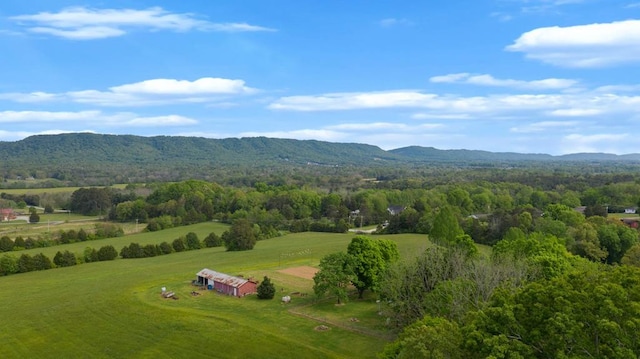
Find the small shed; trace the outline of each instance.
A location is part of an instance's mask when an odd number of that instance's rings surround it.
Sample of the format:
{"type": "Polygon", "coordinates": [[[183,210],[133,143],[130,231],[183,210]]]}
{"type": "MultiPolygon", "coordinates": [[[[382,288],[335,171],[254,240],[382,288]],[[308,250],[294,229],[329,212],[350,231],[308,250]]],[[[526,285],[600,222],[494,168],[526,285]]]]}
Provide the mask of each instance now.
{"type": "Polygon", "coordinates": [[[252,280],[234,276],[218,272],[205,268],[198,272],[196,281],[198,285],[204,286],[210,290],[215,290],[220,293],[240,297],[257,292],[257,282],[252,280]]]}
{"type": "Polygon", "coordinates": [[[14,209],[7,208],[4,208],[0,209],[0,221],[6,221],[15,220],[17,217],[16,213],[12,210],[14,209]]]}

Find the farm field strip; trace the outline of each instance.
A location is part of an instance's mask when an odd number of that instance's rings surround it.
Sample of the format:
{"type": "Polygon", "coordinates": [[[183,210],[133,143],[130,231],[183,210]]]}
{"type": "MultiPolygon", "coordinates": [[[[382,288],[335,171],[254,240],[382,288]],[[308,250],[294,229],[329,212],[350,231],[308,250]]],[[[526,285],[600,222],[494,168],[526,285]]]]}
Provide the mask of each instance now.
{"type": "MultiPolygon", "coordinates": [[[[9,276],[0,278],[0,315],[3,319],[2,337],[6,345],[0,346],[0,356],[4,358],[80,356],[103,357],[181,357],[187,354],[192,357],[231,357],[326,358],[373,357],[386,342],[368,334],[384,333],[383,318],[377,315],[375,303],[372,299],[351,302],[332,313],[334,306],[330,301],[313,304],[312,280],[277,272],[286,268],[317,265],[321,257],[334,251],[345,250],[353,234],[298,233],[258,242],[254,250],[243,252],[225,252],[223,248],[211,248],[143,259],[121,259],[9,276]],[[253,296],[238,299],[207,291],[198,296],[191,296],[190,292],[198,289],[190,284],[196,272],[205,267],[235,275],[252,276],[259,280],[267,274],[278,288],[275,300],[262,301],[253,296]],[[292,305],[284,305],[278,300],[280,293],[309,293],[309,297],[294,296],[292,305]],[[160,287],[175,291],[179,300],[170,300],[160,297],[160,287]],[[331,330],[319,331],[315,328],[324,322],[331,330]],[[356,316],[360,322],[349,322],[356,316]]],[[[211,232],[221,233],[225,227],[218,223],[203,223],[157,232],[32,250],[31,254],[48,249],[54,251],[68,249],[74,252],[87,246],[114,245],[118,250],[131,242],[146,243],[159,243],[193,231],[201,237],[211,232]]],[[[397,242],[401,253],[416,253],[417,249],[425,246],[426,236],[420,235],[384,236],[397,242]]]]}

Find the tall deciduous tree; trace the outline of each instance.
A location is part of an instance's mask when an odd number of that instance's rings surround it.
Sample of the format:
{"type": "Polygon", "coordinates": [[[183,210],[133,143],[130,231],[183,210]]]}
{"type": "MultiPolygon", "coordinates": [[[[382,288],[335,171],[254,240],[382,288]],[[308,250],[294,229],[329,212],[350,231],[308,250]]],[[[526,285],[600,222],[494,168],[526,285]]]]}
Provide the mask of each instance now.
{"type": "Polygon", "coordinates": [[[464,233],[451,207],[447,206],[443,206],[436,215],[430,234],[430,239],[436,243],[443,244],[455,244],[457,236],[464,234],[464,233]]]}
{"type": "Polygon", "coordinates": [[[353,262],[351,256],[344,252],[337,252],[328,255],[322,258],[319,265],[320,269],[314,276],[314,293],[319,297],[324,297],[327,293],[336,297],[338,303],[348,300],[348,293],[347,289],[351,282],[355,280],[355,274],[353,270],[353,262]]]}
{"type": "Polygon", "coordinates": [[[383,241],[375,240],[365,236],[356,236],[351,241],[347,249],[347,253],[352,257],[354,274],[356,278],[352,283],[358,291],[359,298],[362,298],[365,290],[376,290],[379,283],[380,277],[389,264],[397,259],[399,256],[395,243],[387,240],[383,241]]]}
{"type": "Polygon", "coordinates": [[[427,316],[407,326],[393,343],[387,345],[379,357],[385,359],[394,359],[403,358],[412,359],[416,358],[451,359],[466,358],[461,347],[463,340],[463,335],[458,325],[454,322],[441,318],[427,316]]]}
{"type": "Polygon", "coordinates": [[[255,246],[256,240],[256,235],[252,225],[247,219],[240,219],[235,221],[229,229],[223,233],[222,237],[228,252],[229,251],[234,251],[251,250],[255,246]]]}

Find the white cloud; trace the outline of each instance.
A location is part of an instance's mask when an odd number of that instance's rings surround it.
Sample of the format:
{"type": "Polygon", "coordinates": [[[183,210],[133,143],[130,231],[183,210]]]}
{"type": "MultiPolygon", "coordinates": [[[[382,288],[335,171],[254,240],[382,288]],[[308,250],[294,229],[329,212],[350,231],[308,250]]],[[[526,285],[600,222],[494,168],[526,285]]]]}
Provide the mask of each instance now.
{"type": "Polygon", "coordinates": [[[510,128],[510,132],[519,133],[528,133],[545,132],[550,130],[567,129],[572,129],[579,125],[579,122],[575,121],[542,121],[522,126],[510,128]]]}
{"type": "Polygon", "coordinates": [[[215,24],[210,24],[208,28],[216,31],[225,32],[259,32],[264,31],[273,32],[277,30],[260,26],[252,25],[245,23],[217,23],[215,24]]]}
{"type": "Polygon", "coordinates": [[[395,18],[387,18],[379,21],[379,25],[383,27],[390,27],[402,25],[408,26],[409,25],[414,25],[412,24],[414,23],[409,20],[402,18],[401,19],[395,18]]]}
{"type": "Polygon", "coordinates": [[[577,117],[594,116],[602,114],[602,110],[595,109],[573,108],[568,109],[559,109],[549,112],[550,116],[572,117],[577,117]]]}
{"type": "Polygon", "coordinates": [[[79,122],[110,126],[120,126],[129,127],[133,126],[142,127],[172,126],[193,125],[198,123],[196,120],[186,117],[178,115],[169,115],[149,117],[140,116],[137,114],[129,112],[120,112],[111,114],[95,110],[88,111],[62,111],[58,112],[52,111],[0,111],[0,123],[31,124],[39,122],[55,122],[56,124],[67,123],[77,123],[79,122]]]}
{"type": "Polygon", "coordinates": [[[467,73],[457,73],[455,74],[451,74],[431,77],[429,82],[436,83],[460,83],[484,86],[501,87],[507,87],[520,89],[537,90],[562,89],[566,89],[575,86],[579,81],[568,79],[551,78],[539,80],[527,81],[508,79],[499,79],[487,74],[474,75],[467,73]]]}
{"type": "Polygon", "coordinates": [[[346,123],[337,125],[333,125],[325,127],[327,130],[342,131],[372,132],[391,130],[398,132],[412,132],[418,129],[426,130],[427,129],[436,129],[444,126],[441,124],[432,124],[410,125],[400,123],[382,122],[376,122],[374,123],[346,123]]]}
{"type": "Polygon", "coordinates": [[[556,11],[555,9],[565,5],[582,4],[589,0],[522,0],[521,2],[525,4],[521,9],[522,12],[527,13],[534,13],[547,12],[552,10],[556,11]]]}
{"type": "Polygon", "coordinates": [[[626,119],[640,118],[640,96],[625,96],[617,94],[605,94],[595,91],[543,94],[502,94],[468,97],[457,95],[449,95],[443,96],[415,91],[391,91],[387,92],[326,94],[314,96],[294,96],[277,99],[268,106],[271,110],[314,112],[345,110],[406,109],[416,110],[407,116],[415,120],[447,120],[451,121],[470,120],[510,121],[518,119],[567,117],[572,118],[580,117],[606,124],[611,118],[626,119]]]}
{"type": "Polygon", "coordinates": [[[534,29],[521,35],[512,45],[508,46],[505,50],[525,53],[527,58],[539,60],[556,66],[584,68],[609,66],[629,63],[640,62],[640,20],[627,20],[610,23],[596,23],[592,24],[566,27],[547,27],[534,29]]]}
{"type": "Polygon", "coordinates": [[[494,12],[490,14],[491,17],[496,18],[500,21],[503,22],[507,22],[512,20],[513,18],[513,16],[507,13],[499,12],[494,12]]]}
{"type": "Polygon", "coordinates": [[[425,94],[414,91],[391,91],[387,92],[349,93],[341,93],[327,94],[316,96],[293,96],[281,98],[269,105],[268,108],[276,110],[315,111],[338,110],[378,108],[407,107],[421,107],[431,102],[439,96],[432,94],[425,94]]]}
{"type": "Polygon", "coordinates": [[[75,40],[83,40],[98,39],[121,36],[125,34],[126,32],[117,28],[113,28],[101,26],[90,26],[81,28],[70,30],[46,27],[34,27],[29,29],[30,32],[55,36],[75,40]]]}
{"type": "Polygon", "coordinates": [[[91,131],[76,131],[60,130],[53,129],[49,130],[36,132],[26,131],[10,131],[0,130],[0,141],[18,141],[30,136],[39,135],[53,135],[67,133],[82,133],[93,132],[91,131]]]}
{"type": "Polygon", "coordinates": [[[61,112],[39,111],[0,111],[0,123],[20,123],[43,122],[75,121],[83,121],[101,116],[101,111],[85,111],[73,112],[65,111],[61,112]]]}
{"type": "Polygon", "coordinates": [[[170,79],[155,79],[111,87],[107,91],[91,90],[73,91],[59,94],[42,92],[22,93],[10,93],[0,94],[0,100],[7,100],[15,102],[28,103],[56,101],[64,101],[103,106],[121,107],[132,106],[147,106],[192,103],[229,103],[223,100],[229,96],[235,96],[253,94],[259,90],[246,86],[244,80],[205,77],[193,81],[170,79]]]}
{"type": "Polygon", "coordinates": [[[199,123],[196,120],[182,116],[178,115],[168,115],[164,116],[144,117],[135,117],[125,121],[119,123],[123,125],[140,126],[174,126],[191,125],[199,123]]]}
{"type": "Polygon", "coordinates": [[[437,119],[458,120],[466,120],[471,119],[471,116],[467,114],[444,114],[424,113],[415,113],[410,116],[410,118],[418,120],[433,119],[437,119]]]}
{"type": "Polygon", "coordinates": [[[246,86],[244,81],[219,78],[204,77],[193,81],[169,79],[158,79],[148,80],[136,83],[117,86],[110,88],[111,92],[116,93],[158,94],[167,95],[216,94],[232,94],[253,93],[255,90],[246,86]]]}
{"type": "Polygon", "coordinates": [[[168,30],[166,31],[184,32],[193,30],[206,31],[238,32],[257,31],[274,31],[273,29],[244,23],[214,23],[199,19],[192,13],[172,13],[160,7],[152,7],[144,10],[128,9],[98,9],[83,7],[70,7],[57,12],[42,12],[35,14],[13,16],[9,18],[20,25],[27,27],[27,31],[75,40],[81,40],[98,39],[122,36],[132,29],[146,29],[151,31],[168,30]]]}
{"type": "Polygon", "coordinates": [[[338,132],[325,129],[301,129],[303,130],[279,131],[273,131],[261,132],[253,131],[240,133],[239,137],[262,137],[260,136],[275,138],[283,138],[305,140],[315,140],[335,142],[344,141],[348,140],[349,142],[353,142],[347,133],[338,132]]]}
{"type": "MultiPolygon", "coordinates": [[[[411,144],[421,143],[425,141],[434,141],[434,144],[440,144],[443,139],[441,132],[445,127],[440,124],[422,124],[412,125],[400,123],[375,122],[371,123],[347,123],[322,127],[313,129],[303,129],[287,131],[269,131],[261,132],[257,131],[240,133],[239,137],[256,137],[261,136],[277,138],[286,138],[302,140],[312,139],[335,142],[342,142],[375,144],[384,149],[390,149],[402,147],[411,144]]],[[[447,139],[459,137],[459,135],[449,133],[447,139]]]]}
{"type": "Polygon", "coordinates": [[[627,92],[636,92],[640,91],[640,85],[609,85],[605,86],[602,86],[595,89],[595,91],[600,92],[606,93],[627,92]]]}
{"type": "Polygon", "coordinates": [[[589,135],[577,134],[571,134],[563,137],[561,145],[564,153],[578,153],[595,152],[618,153],[628,153],[619,145],[631,137],[627,134],[604,134],[593,134],[589,135]]]}
{"type": "Polygon", "coordinates": [[[444,75],[434,76],[429,79],[431,83],[453,83],[458,82],[471,76],[471,74],[467,73],[456,73],[454,74],[450,74],[444,75]]]}
{"type": "Polygon", "coordinates": [[[54,101],[55,100],[60,99],[60,95],[42,92],[33,92],[31,93],[0,93],[0,100],[7,100],[22,103],[33,103],[54,101]]]}

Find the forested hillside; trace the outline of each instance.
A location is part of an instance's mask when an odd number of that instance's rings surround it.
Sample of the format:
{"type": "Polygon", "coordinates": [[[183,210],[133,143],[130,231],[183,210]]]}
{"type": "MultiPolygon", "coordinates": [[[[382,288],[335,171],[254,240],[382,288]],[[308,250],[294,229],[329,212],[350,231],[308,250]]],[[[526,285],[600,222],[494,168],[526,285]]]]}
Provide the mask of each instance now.
{"type": "Polygon", "coordinates": [[[583,174],[597,173],[632,172],[640,168],[640,155],[584,154],[557,156],[542,154],[497,153],[466,150],[441,150],[414,146],[387,151],[373,145],[349,143],[334,143],[311,140],[276,139],[263,137],[215,139],[191,137],[145,137],[129,135],[108,135],[85,133],[33,136],[17,142],[0,142],[0,175],[4,181],[3,188],[40,186],[49,187],[68,185],[107,185],[117,183],[175,181],[196,178],[231,184],[252,184],[255,180],[279,181],[283,178],[289,179],[299,176],[316,177],[334,175],[342,179],[353,176],[379,179],[408,178],[413,174],[435,176],[438,168],[487,169],[542,168],[555,173],[559,171],[583,174]],[[13,180],[23,180],[29,178],[49,181],[37,183],[6,183],[13,180]]]}

